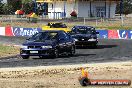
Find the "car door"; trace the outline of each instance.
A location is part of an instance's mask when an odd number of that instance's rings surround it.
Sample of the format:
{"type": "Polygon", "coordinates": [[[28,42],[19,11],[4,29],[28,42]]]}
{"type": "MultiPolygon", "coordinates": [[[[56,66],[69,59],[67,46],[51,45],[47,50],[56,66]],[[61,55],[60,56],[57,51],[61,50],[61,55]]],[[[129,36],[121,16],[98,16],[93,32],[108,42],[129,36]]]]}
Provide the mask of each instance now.
{"type": "Polygon", "coordinates": [[[67,51],[67,47],[66,44],[67,40],[67,36],[66,36],[65,32],[60,32],[58,37],[59,43],[59,51],[62,53],[67,51]]]}
{"type": "Polygon", "coordinates": [[[67,52],[71,51],[71,49],[73,45],[73,40],[71,36],[71,35],[66,33],[66,37],[67,35],[66,40],[66,47],[67,51],[66,49],[67,52]]]}

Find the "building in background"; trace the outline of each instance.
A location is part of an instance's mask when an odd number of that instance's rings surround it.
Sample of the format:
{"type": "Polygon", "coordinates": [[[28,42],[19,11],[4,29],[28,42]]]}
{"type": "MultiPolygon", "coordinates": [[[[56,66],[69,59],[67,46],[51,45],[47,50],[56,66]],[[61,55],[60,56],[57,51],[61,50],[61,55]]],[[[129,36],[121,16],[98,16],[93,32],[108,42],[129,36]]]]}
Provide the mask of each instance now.
{"type": "MultiPolygon", "coordinates": [[[[43,12],[43,15],[47,15],[50,19],[56,19],[68,17],[72,17],[71,16],[70,14],[74,11],[76,11],[77,15],[77,17],[98,17],[113,18],[115,16],[116,6],[118,2],[119,4],[121,0],[32,0],[36,2],[37,2],[36,7],[36,9],[40,9],[39,11],[43,12]]],[[[11,2],[14,0],[7,0],[7,2],[11,2]]],[[[6,3],[6,0],[2,0],[5,1],[6,3]]]]}
{"type": "Polygon", "coordinates": [[[7,3],[7,0],[0,0],[2,3],[7,3]]]}
{"type": "Polygon", "coordinates": [[[78,17],[98,17],[113,18],[115,16],[116,6],[118,2],[119,4],[120,0],[36,0],[37,3],[44,3],[42,2],[48,3],[48,17],[51,18],[57,18],[70,17],[70,13],[72,13],[72,11],[76,11],[78,17]]]}

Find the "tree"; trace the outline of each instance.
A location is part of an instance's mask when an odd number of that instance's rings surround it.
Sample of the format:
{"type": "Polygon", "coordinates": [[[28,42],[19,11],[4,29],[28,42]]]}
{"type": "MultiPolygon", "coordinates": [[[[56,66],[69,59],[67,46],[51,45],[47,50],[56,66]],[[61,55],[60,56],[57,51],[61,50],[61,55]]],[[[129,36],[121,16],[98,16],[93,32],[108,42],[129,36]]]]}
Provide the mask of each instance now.
{"type": "Polygon", "coordinates": [[[12,6],[13,10],[12,8],[12,12],[15,12],[16,10],[20,10],[22,6],[22,4],[21,0],[13,0],[8,3],[9,6],[12,6]]]}
{"type": "Polygon", "coordinates": [[[3,8],[4,4],[0,2],[0,14],[3,14],[3,8]]]}
{"type": "Polygon", "coordinates": [[[2,9],[3,13],[3,14],[8,15],[9,14],[13,14],[14,12],[13,13],[13,9],[12,5],[4,4],[2,9]]]}
{"type": "MultiPolygon", "coordinates": [[[[123,0],[122,7],[122,14],[126,14],[125,15],[132,13],[132,0],[123,0]]],[[[118,5],[117,3],[116,13],[119,14],[120,14],[120,8],[121,10],[120,6],[120,2],[118,5]]]]}
{"type": "Polygon", "coordinates": [[[26,4],[32,2],[32,0],[22,0],[22,4],[26,4]]]}
{"type": "Polygon", "coordinates": [[[30,14],[28,13],[33,12],[33,7],[34,9],[33,2],[32,0],[22,0],[22,6],[23,4],[22,10],[26,11],[25,12],[25,14],[30,14]]]}
{"type": "Polygon", "coordinates": [[[9,1],[8,3],[1,3],[0,1],[0,14],[8,15],[9,14],[15,14],[15,11],[21,9],[21,1],[19,0],[11,0],[13,1],[9,1]]]}

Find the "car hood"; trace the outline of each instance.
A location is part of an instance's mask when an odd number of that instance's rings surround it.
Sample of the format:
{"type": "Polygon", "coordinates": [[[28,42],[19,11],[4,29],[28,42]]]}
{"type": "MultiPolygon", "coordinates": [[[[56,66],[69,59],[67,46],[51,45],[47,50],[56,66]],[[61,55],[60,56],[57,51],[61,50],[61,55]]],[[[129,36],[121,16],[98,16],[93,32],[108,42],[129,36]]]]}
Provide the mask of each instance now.
{"type": "Polygon", "coordinates": [[[94,35],[91,34],[76,34],[71,36],[74,38],[92,38],[90,37],[94,35]]]}
{"type": "Polygon", "coordinates": [[[36,45],[37,46],[50,45],[52,46],[56,44],[56,41],[46,40],[43,42],[41,42],[29,41],[24,42],[23,45],[27,46],[31,46],[34,45],[32,46],[36,45]]]}

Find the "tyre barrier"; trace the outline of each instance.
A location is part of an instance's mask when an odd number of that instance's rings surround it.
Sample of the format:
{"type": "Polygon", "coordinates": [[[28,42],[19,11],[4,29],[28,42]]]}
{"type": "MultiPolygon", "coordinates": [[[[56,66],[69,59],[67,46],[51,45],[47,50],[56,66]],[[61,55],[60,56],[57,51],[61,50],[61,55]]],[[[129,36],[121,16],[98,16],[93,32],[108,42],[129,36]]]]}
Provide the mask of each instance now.
{"type": "Polygon", "coordinates": [[[90,79],[89,76],[88,71],[85,71],[84,68],[81,68],[81,75],[78,79],[81,86],[85,86],[94,85],[111,85],[109,86],[114,85],[120,85],[127,86],[131,85],[131,81],[126,79],[90,79]]]}

